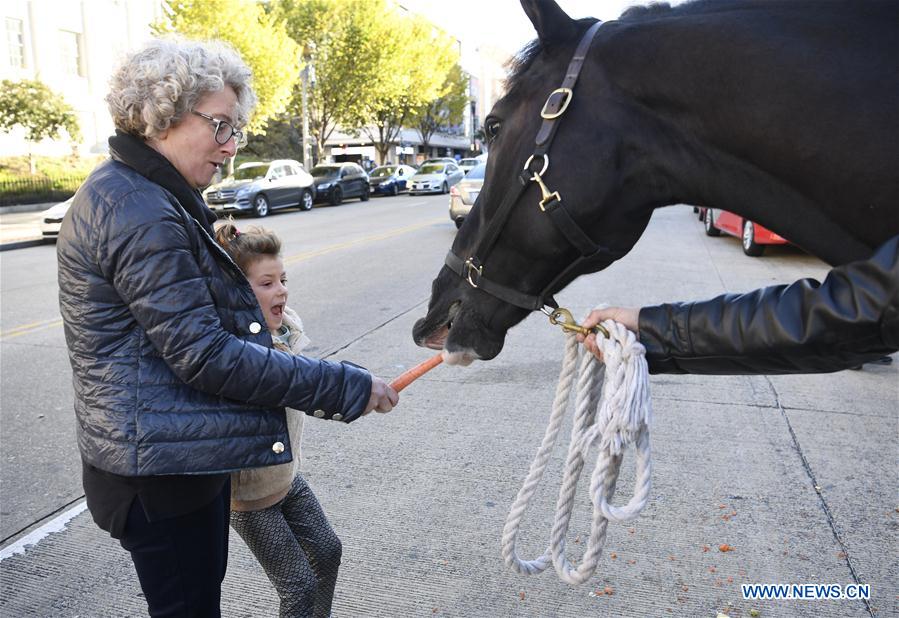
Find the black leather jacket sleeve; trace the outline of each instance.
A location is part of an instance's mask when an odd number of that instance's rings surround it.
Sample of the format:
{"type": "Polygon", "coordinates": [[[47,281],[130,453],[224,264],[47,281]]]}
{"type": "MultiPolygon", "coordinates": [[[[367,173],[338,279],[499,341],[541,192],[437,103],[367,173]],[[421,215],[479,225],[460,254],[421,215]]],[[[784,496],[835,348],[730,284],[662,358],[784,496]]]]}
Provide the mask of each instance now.
{"type": "Polygon", "coordinates": [[[150,341],[175,374],[192,388],[233,400],[269,407],[288,407],[309,411],[323,409],[329,417],[339,411],[346,423],[362,415],[370,397],[371,379],[369,372],[357,366],[291,355],[246,340],[251,332],[234,334],[224,328],[194,253],[195,247],[176,208],[153,208],[141,203],[143,195],[134,192],[118,209],[108,209],[98,246],[97,263],[150,341]]]}
{"type": "Polygon", "coordinates": [[[899,239],[898,235],[882,245],[870,259],[851,263],[832,269],[823,283],[808,278],[789,285],[772,286],[744,294],[726,294],[704,302],[666,304],[642,308],[639,317],[639,338],[646,348],[650,373],[739,374],[774,374],[831,372],[853,367],[899,350],[899,239]]]}

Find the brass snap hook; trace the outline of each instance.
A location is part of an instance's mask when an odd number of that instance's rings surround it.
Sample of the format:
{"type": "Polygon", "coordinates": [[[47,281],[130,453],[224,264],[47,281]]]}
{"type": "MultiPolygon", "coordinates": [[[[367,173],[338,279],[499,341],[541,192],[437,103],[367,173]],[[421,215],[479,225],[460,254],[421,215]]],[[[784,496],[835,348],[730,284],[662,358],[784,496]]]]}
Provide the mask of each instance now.
{"type": "Polygon", "coordinates": [[[560,194],[557,191],[551,192],[550,191],[543,181],[539,173],[534,173],[531,180],[537,183],[542,193],[542,198],[538,204],[542,212],[545,212],[545,206],[553,201],[561,202],[560,194]]]}
{"type": "Polygon", "coordinates": [[[592,329],[587,328],[580,325],[575,321],[570,311],[565,308],[556,308],[549,316],[549,320],[552,325],[558,325],[564,330],[576,332],[585,336],[592,333],[597,334],[601,334],[607,338],[610,338],[610,334],[607,329],[600,324],[595,325],[592,329]]]}
{"type": "MultiPolygon", "coordinates": [[[[543,166],[539,172],[532,172],[530,180],[537,183],[540,188],[542,194],[542,198],[538,204],[542,212],[546,212],[546,205],[554,201],[561,202],[561,198],[558,192],[550,191],[542,179],[542,176],[546,174],[549,166],[549,158],[547,154],[537,155],[543,159],[543,166]]],[[[530,155],[526,162],[523,169],[527,172],[531,173],[530,166],[534,159],[535,155],[530,155]]]]}

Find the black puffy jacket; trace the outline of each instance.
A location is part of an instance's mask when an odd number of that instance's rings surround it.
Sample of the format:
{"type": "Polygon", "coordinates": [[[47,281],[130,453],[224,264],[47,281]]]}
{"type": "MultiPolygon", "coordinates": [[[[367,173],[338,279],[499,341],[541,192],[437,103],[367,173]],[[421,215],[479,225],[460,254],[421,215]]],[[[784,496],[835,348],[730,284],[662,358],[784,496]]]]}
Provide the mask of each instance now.
{"type": "Polygon", "coordinates": [[[899,235],[884,243],[870,259],[853,262],[832,269],[823,283],[808,278],[789,285],[772,286],[742,295],[728,294],[703,302],[667,304],[642,308],[639,315],[639,331],[651,373],[742,374],[770,374],[830,372],[853,367],[899,350],[899,239],[899,235]]]}
{"type": "Polygon", "coordinates": [[[170,192],[119,161],[101,163],[77,193],[61,230],[57,246],[60,304],[73,373],[78,442],[83,460],[103,470],[125,476],[223,472],[289,462],[292,457],[283,407],[287,406],[348,423],[361,415],[370,397],[371,375],[352,364],[315,360],[276,351],[251,287],[240,270],[170,192]]]}

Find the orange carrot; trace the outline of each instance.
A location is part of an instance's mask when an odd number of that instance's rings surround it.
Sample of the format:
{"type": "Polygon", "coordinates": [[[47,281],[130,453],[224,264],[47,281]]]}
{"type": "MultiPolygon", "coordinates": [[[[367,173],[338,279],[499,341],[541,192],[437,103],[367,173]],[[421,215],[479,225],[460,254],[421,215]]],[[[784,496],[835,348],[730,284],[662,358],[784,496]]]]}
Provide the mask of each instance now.
{"type": "Polygon", "coordinates": [[[399,392],[408,386],[412,382],[441,363],[443,359],[442,352],[420,363],[402,374],[392,381],[390,385],[395,391],[399,392]]]}

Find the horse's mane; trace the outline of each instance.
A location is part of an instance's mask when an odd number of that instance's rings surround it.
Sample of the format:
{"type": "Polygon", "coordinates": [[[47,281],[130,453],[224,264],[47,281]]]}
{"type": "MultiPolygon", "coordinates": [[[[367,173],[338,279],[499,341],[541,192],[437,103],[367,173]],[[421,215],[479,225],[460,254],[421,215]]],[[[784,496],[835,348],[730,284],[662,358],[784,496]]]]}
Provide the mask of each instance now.
{"type": "Polygon", "coordinates": [[[504,82],[504,87],[506,92],[510,92],[523,74],[527,72],[534,59],[538,56],[542,49],[539,39],[534,39],[528,43],[515,54],[506,62],[507,76],[504,82]]]}
{"type": "MultiPolygon", "coordinates": [[[[698,14],[725,12],[732,10],[738,10],[747,6],[769,10],[775,5],[789,5],[796,0],[771,0],[765,3],[754,3],[750,0],[689,0],[673,7],[667,2],[652,2],[643,6],[631,6],[624,11],[616,21],[626,21],[630,23],[650,20],[671,15],[698,14]]],[[[506,92],[510,93],[520,81],[522,75],[526,73],[535,59],[544,49],[538,38],[528,43],[512,56],[506,64],[507,74],[504,84],[506,92]]],[[[595,22],[595,18],[583,18],[578,20],[579,28],[579,35],[595,22]]]]}
{"type": "Polygon", "coordinates": [[[621,21],[638,19],[648,17],[656,16],[660,14],[665,14],[671,11],[672,7],[668,2],[655,2],[644,6],[632,6],[628,8],[619,16],[618,20],[621,21]]]}
{"type": "MultiPolygon", "coordinates": [[[[534,39],[528,43],[509,59],[505,65],[507,69],[507,76],[504,82],[504,86],[507,93],[511,92],[520,79],[523,74],[527,72],[533,62],[543,49],[542,45],[538,39],[534,39]]],[[[593,18],[582,18],[577,21],[579,28],[579,32],[578,36],[589,28],[596,20],[593,18]]]]}
{"type": "MultiPolygon", "coordinates": [[[[539,39],[534,39],[528,43],[509,59],[506,64],[507,76],[504,84],[506,92],[511,92],[515,85],[523,74],[527,72],[530,66],[543,49],[539,39]]],[[[695,0],[673,7],[667,2],[654,2],[645,6],[631,6],[620,15],[619,20],[634,20],[666,14],[674,9],[682,9],[686,6],[715,4],[721,0],[695,0]]],[[[591,18],[583,18],[578,21],[580,27],[579,32],[585,31],[595,20],[591,18]]]]}

